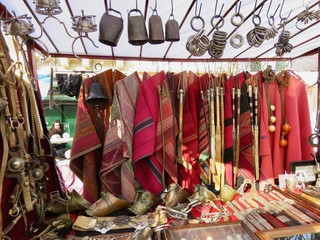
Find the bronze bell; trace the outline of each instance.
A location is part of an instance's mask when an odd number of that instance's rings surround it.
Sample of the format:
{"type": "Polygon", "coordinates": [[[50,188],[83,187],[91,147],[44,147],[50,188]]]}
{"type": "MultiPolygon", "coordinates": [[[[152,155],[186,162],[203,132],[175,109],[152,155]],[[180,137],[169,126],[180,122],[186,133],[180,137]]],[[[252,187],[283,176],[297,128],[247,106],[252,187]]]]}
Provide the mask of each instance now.
{"type": "Polygon", "coordinates": [[[105,95],[102,88],[101,84],[95,79],[93,83],[91,84],[90,88],[90,92],[88,98],[87,97],[86,102],[91,104],[95,104],[95,105],[100,103],[107,102],[108,100],[108,99],[105,95]]]}
{"type": "Polygon", "coordinates": [[[163,30],[162,21],[161,17],[158,15],[156,10],[153,10],[153,14],[149,19],[149,43],[152,44],[160,44],[164,42],[164,34],[163,30]]]}
{"type": "Polygon", "coordinates": [[[140,10],[136,9],[133,9],[129,11],[128,16],[128,33],[129,43],[136,46],[141,45],[143,45],[148,42],[148,36],[146,27],[143,15],[140,10]],[[133,12],[136,12],[140,14],[141,15],[133,16],[129,15],[133,12]]]}
{"type": "Polygon", "coordinates": [[[170,14],[168,21],[166,22],[165,29],[165,40],[168,41],[175,42],[180,40],[179,25],[177,21],[174,18],[173,14],[170,14]]]}

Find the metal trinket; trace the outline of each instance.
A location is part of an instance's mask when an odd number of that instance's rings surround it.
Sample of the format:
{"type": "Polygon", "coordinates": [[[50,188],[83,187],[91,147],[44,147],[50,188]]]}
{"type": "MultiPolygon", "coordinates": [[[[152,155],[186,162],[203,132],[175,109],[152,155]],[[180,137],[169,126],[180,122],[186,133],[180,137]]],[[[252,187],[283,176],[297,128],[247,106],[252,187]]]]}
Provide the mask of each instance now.
{"type": "Polygon", "coordinates": [[[35,11],[40,14],[45,15],[56,15],[61,13],[62,11],[61,7],[60,6],[60,1],[58,0],[36,0],[32,3],[36,4],[36,8],[35,11]]]}

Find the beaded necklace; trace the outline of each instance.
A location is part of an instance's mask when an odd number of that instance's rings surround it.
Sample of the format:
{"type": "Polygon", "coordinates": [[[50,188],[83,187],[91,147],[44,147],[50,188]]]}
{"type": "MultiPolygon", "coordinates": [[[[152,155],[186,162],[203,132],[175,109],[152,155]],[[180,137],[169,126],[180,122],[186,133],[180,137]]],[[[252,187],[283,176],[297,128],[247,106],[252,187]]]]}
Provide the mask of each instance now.
{"type": "Polygon", "coordinates": [[[264,82],[265,86],[265,90],[267,98],[268,112],[268,121],[269,123],[268,128],[269,132],[275,132],[276,128],[275,126],[276,118],[274,115],[275,107],[271,102],[269,94],[269,83],[271,83],[274,81],[275,77],[275,71],[270,67],[272,66],[268,66],[266,70],[263,71],[264,82]]]}
{"type": "Polygon", "coordinates": [[[288,72],[286,71],[282,71],[276,75],[276,79],[278,83],[279,87],[280,94],[281,100],[281,116],[282,120],[281,129],[281,136],[279,144],[281,145],[279,146],[285,148],[288,144],[287,140],[285,138],[286,135],[290,132],[292,128],[291,125],[288,124],[288,120],[285,113],[285,109],[284,92],[284,88],[289,86],[290,82],[290,76],[288,72]]]}

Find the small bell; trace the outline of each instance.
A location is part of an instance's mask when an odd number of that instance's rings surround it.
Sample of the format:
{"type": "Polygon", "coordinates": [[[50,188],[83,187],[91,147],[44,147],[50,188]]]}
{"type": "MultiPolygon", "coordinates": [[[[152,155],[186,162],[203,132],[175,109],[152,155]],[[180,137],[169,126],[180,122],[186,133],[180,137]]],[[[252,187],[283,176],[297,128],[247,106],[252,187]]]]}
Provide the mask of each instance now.
{"type": "Polygon", "coordinates": [[[88,98],[86,100],[87,103],[91,104],[95,104],[95,105],[100,103],[107,102],[108,100],[108,99],[105,95],[102,88],[101,84],[95,78],[94,83],[91,84],[90,88],[90,92],[88,98]]]}

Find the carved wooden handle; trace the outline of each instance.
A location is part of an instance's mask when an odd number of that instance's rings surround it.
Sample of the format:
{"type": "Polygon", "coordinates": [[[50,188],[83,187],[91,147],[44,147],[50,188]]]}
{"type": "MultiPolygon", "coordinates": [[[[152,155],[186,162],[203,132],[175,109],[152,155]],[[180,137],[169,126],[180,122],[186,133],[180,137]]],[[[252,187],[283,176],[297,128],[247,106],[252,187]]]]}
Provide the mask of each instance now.
{"type": "Polygon", "coordinates": [[[183,157],[183,115],[184,97],[184,91],[183,89],[179,89],[178,96],[179,100],[178,113],[178,131],[177,150],[177,162],[185,167],[185,168],[190,169],[192,168],[191,164],[186,161],[183,157]]]}

